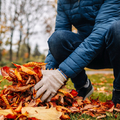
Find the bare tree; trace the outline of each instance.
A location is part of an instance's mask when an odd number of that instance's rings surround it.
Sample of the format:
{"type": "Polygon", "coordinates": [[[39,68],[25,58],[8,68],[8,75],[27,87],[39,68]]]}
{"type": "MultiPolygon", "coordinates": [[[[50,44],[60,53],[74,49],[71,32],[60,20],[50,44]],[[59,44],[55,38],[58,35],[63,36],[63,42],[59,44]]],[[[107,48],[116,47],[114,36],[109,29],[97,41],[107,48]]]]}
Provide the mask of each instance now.
{"type": "Polygon", "coordinates": [[[34,28],[35,26],[39,21],[42,16],[43,10],[44,4],[45,6],[45,1],[43,0],[35,0],[37,1],[31,0],[26,0],[25,12],[26,22],[27,27],[26,31],[27,29],[25,39],[28,51],[28,58],[30,58],[30,54],[31,50],[30,52],[31,48],[30,50],[29,40],[30,36],[34,35],[32,34],[37,34],[34,32],[34,28]]]}
{"type": "Polygon", "coordinates": [[[10,40],[10,61],[12,61],[12,51],[13,39],[14,31],[16,26],[16,22],[18,18],[18,11],[17,13],[18,1],[16,0],[11,0],[10,13],[11,26],[10,29],[11,33],[10,40]],[[14,6],[14,10],[13,11],[12,6],[14,6]],[[13,13],[14,11],[14,15],[13,13]]]}
{"type": "Polygon", "coordinates": [[[6,8],[5,3],[6,5],[6,0],[0,0],[0,61],[2,61],[2,51],[3,47],[2,49],[3,41],[5,39],[7,39],[6,34],[9,30],[9,26],[7,26],[7,22],[6,13],[6,8]]]}
{"type": "Polygon", "coordinates": [[[24,7],[26,3],[26,2],[21,0],[21,2],[19,4],[19,11],[18,15],[19,29],[19,36],[18,47],[16,57],[18,61],[19,57],[20,47],[22,41],[23,35],[23,27],[25,23],[22,21],[24,21],[24,17],[23,17],[25,13],[24,8],[24,7]]]}
{"type": "MultiPolygon", "coordinates": [[[[36,34],[38,33],[34,30],[36,25],[41,22],[42,24],[46,24],[45,30],[42,31],[49,32],[51,31],[51,28],[50,23],[47,22],[47,20],[51,19],[47,17],[45,19],[44,14],[46,13],[47,15],[47,11],[44,10],[44,8],[51,5],[53,7],[54,7],[53,4],[53,2],[51,2],[43,0],[21,0],[19,19],[19,23],[20,22],[21,16],[25,16],[21,18],[24,18],[23,22],[22,20],[22,25],[23,25],[25,26],[21,28],[24,29],[21,31],[26,31],[24,35],[22,35],[23,39],[22,37],[24,44],[25,42],[28,52],[28,58],[30,58],[31,48],[29,42],[29,41],[31,37],[32,36],[36,34]]],[[[21,42],[20,40],[19,45],[21,42]]]]}
{"type": "Polygon", "coordinates": [[[20,45],[22,41],[22,30],[23,26],[22,21],[21,19],[20,23],[19,36],[18,47],[16,57],[18,61],[19,57],[20,45]]]}

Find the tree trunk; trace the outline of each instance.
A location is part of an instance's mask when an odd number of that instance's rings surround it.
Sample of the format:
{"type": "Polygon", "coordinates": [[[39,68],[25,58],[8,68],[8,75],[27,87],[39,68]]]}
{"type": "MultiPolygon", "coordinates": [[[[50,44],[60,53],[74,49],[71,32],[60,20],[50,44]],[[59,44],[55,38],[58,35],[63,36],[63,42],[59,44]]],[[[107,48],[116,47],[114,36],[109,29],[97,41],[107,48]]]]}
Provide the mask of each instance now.
{"type": "Polygon", "coordinates": [[[20,36],[18,45],[17,56],[16,57],[18,61],[19,57],[20,46],[22,39],[22,32],[20,28],[20,32],[19,30],[20,34],[20,36]]]}
{"type": "Polygon", "coordinates": [[[29,44],[29,38],[27,38],[27,43],[28,55],[28,59],[30,59],[30,54],[31,50],[29,44]]]}
{"type": "Polygon", "coordinates": [[[11,32],[11,36],[10,45],[10,61],[12,61],[12,45],[13,33],[14,29],[12,28],[11,32]]]}
{"type": "Polygon", "coordinates": [[[28,60],[30,57],[30,51],[31,53],[30,49],[31,51],[29,44],[29,25],[28,14],[27,16],[27,20],[28,24],[27,29],[27,43],[28,55],[28,60]]]}
{"type": "Polygon", "coordinates": [[[17,56],[16,57],[18,61],[19,57],[20,46],[22,39],[22,21],[20,21],[20,30],[19,31],[20,33],[18,45],[17,56]]]}

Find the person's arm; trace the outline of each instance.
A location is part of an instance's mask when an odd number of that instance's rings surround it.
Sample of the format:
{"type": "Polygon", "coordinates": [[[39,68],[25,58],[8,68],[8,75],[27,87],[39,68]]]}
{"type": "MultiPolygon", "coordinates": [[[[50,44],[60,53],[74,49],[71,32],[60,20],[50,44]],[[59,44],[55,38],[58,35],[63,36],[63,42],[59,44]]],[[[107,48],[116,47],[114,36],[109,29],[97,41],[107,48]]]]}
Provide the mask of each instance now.
{"type": "Polygon", "coordinates": [[[71,31],[72,26],[67,15],[66,14],[64,10],[61,2],[59,1],[61,0],[58,0],[57,5],[57,13],[55,27],[55,31],[60,30],[67,30],[71,31]]]}
{"type": "Polygon", "coordinates": [[[63,72],[66,75],[71,78],[73,78],[80,73],[83,69],[85,67],[99,54],[105,44],[104,38],[108,29],[110,28],[111,24],[113,24],[115,21],[120,19],[120,0],[105,0],[99,11],[99,12],[95,20],[95,24],[92,33],[79,45],[80,46],[76,48],[73,53],[69,55],[69,57],[64,60],[59,66],[59,67],[63,72]]]}
{"type": "MultiPolygon", "coordinates": [[[[55,25],[56,23],[55,27],[55,31],[60,30],[67,30],[71,31],[71,25],[69,20],[66,14],[65,13],[64,9],[62,8],[62,4],[61,6],[60,0],[58,0],[57,5],[57,12],[56,21],[55,25]]],[[[47,63],[46,68],[46,69],[50,69],[53,68],[51,69],[58,68],[58,64],[50,52],[49,50],[47,57],[46,55],[45,63],[47,63]]]]}
{"type": "Polygon", "coordinates": [[[46,69],[50,69],[48,70],[58,68],[59,65],[50,52],[51,51],[48,51],[48,55],[46,57],[45,61],[46,65],[46,69]]]}

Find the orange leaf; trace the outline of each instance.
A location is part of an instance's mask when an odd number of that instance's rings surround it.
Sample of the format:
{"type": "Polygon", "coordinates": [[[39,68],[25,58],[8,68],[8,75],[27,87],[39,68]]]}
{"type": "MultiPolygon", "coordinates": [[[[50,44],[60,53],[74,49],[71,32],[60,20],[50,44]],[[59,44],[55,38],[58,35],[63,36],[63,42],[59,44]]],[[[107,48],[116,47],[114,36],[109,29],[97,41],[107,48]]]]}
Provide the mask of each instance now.
{"type": "Polygon", "coordinates": [[[38,66],[42,66],[46,65],[46,63],[38,62],[28,62],[30,63],[23,64],[23,66],[28,67],[33,67],[38,66]]]}
{"type": "Polygon", "coordinates": [[[17,70],[19,69],[15,69],[15,74],[19,81],[22,81],[22,78],[19,71],[17,70]]]}
{"type": "Polygon", "coordinates": [[[21,112],[22,106],[22,100],[19,105],[15,110],[15,112],[21,112]]]}
{"type": "Polygon", "coordinates": [[[15,64],[13,63],[17,68],[21,68],[21,72],[22,71],[28,74],[32,75],[36,75],[36,73],[32,70],[31,69],[24,66],[15,64]]]}
{"type": "Polygon", "coordinates": [[[57,90],[62,93],[67,97],[69,98],[73,98],[74,96],[68,92],[65,91],[61,89],[57,90]]]}
{"type": "Polygon", "coordinates": [[[22,66],[21,65],[21,70],[26,73],[32,75],[37,75],[34,71],[26,67],[22,66]]]}
{"type": "Polygon", "coordinates": [[[66,107],[62,106],[56,106],[56,110],[60,111],[63,112],[61,111],[66,111],[67,113],[71,113],[71,110],[66,107]]]}
{"type": "Polygon", "coordinates": [[[42,76],[41,68],[39,67],[34,67],[33,69],[38,76],[40,80],[42,76]]]}

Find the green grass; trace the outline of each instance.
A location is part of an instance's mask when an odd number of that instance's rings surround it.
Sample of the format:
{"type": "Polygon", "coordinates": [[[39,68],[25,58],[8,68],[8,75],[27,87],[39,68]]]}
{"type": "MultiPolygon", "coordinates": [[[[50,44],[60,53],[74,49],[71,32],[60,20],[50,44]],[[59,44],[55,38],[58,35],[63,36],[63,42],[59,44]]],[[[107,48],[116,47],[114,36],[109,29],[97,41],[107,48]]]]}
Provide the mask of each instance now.
{"type": "MultiPolygon", "coordinates": [[[[97,74],[93,75],[88,75],[88,77],[91,81],[93,85],[94,89],[94,91],[92,95],[90,97],[94,99],[98,98],[98,96],[100,101],[104,101],[112,99],[112,93],[113,85],[113,81],[114,79],[112,74],[107,74],[109,75],[103,74],[97,74]]],[[[71,82],[70,78],[67,82],[66,87],[69,89],[75,89],[74,86],[75,85],[71,82]]]]}
{"type": "MultiPolygon", "coordinates": [[[[3,88],[4,90],[4,87],[10,85],[11,83],[7,80],[5,80],[1,82],[0,85],[0,92],[3,88]]],[[[0,75],[0,79],[1,81],[3,77],[0,75]]]]}
{"type": "Polygon", "coordinates": [[[99,97],[99,100],[102,101],[111,100],[112,98],[113,83],[114,78],[112,74],[107,74],[109,75],[103,74],[98,74],[96,75],[90,75],[88,76],[92,83],[94,87],[94,91],[92,95],[93,100],[94,99],[98,97],[99,97]]]}
{"type": "MultiPolygon", "coordinates": [[[[100,101],[104,101],[105,102],[107,100],[111,100],[112,98],[113,82],[114,78],[112,74],[96,74],[92,75],[88,75],[88,77],[91,81],[93,85],[94,89],[94,91],[92,95],[90,97],[93,99],[99,98],[100,101]]],[[[84,114],[80,116],[80,114],[76,113],[78,114],[72,114],[70,115],[71,119],[69,120],[96,120],[96,118],[93,118],[89,116],[84,114]]],[[[120,115],[119,112],[116,119],[115,118],[115,117],[108,114],[107,113],[107,117],[100,120],[119,120],[120,120],[120,115]]],[[[70,79],[69,79],[67,83],[66,87],[70,89],[75,89],[73,84],[70,79]]]]}
{"type": "MultiPolygon", "coordinates": [[[[73,115],[71,113],[70,118],[70,120],[98,120],[97,118],[94,118],[88,115],[84,114],[81,115],[81,117],[78,113],[73,115]]],[[[105,114],[107,115],[106,118],[104,118],[98,119],[101,120],[120,120],[120,114],[118,113],[113,116],[112,114],[108,113],[109,114],[105,114]],[[115,118],[115,115],[117,115],[117,118],[115,118]]]]}
{"type": "MultiPolygon", "coordinates": [[[[96,74],[94,75],[88,75],[88,77],[91,81],[94,87],[94,91],[92,95],[90,97],[94,99],[99,98],[100,102],[101,101],[111,100],[112,98],[112,91],[113,87],[112,85],[114,78],[112,74],[107,75],[105,74],[96,74]]],[[[80,114],[76,113],[78,114],[71,114],[70,117],[71,119],[69,120],[96,120],[96,118],[93,118],[89,116],[84,114],[80,116],[80,114]]],[[[120,114],[118,113],[116,114],[118,114],[116,119],[115,118],[115,117],[110,114],[107,114],[107,117],[103,119],[100,120],[104,120],[120,120],[120,114]]],[[[67,82],[66,87],[69,89],[75,89],[74,86],[75,85],[71,82],[70,78],[67,82]]],[[[3,89],[5,85],[8,85],[12,83],[10,83],[6,80],[2,82],[1,81],[0,89],[3,89]]],[[[2,76],[0,76],[0,81],[2,78],[2,76]]]]}

